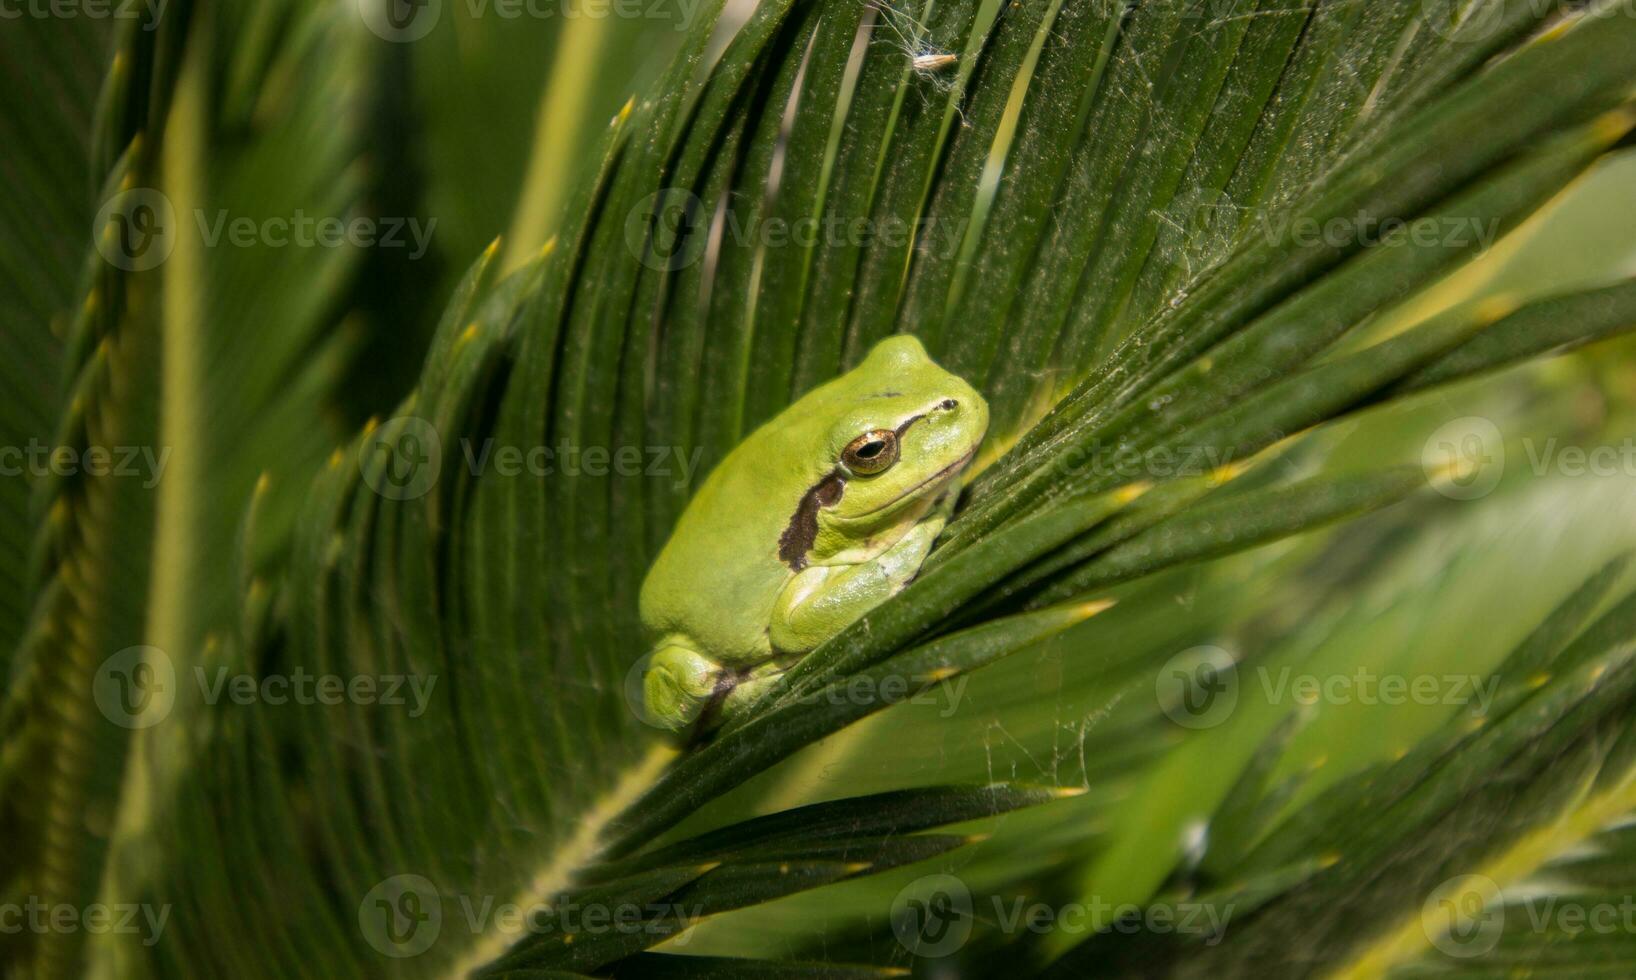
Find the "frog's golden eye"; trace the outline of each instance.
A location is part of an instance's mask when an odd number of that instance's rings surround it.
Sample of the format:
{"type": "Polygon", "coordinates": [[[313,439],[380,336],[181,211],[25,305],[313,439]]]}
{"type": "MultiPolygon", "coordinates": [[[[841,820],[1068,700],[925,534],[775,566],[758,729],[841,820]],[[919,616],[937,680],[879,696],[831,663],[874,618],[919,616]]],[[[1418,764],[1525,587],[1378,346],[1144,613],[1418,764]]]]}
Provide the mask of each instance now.
{"type": "Polygon", "coordinates": [[[848,444],[842,453],[842,462],[851,472],[862,475],[875,475],[893,466],[900,456],[897,435],[893,430],[879,429],[864,433],[848,444]]]}

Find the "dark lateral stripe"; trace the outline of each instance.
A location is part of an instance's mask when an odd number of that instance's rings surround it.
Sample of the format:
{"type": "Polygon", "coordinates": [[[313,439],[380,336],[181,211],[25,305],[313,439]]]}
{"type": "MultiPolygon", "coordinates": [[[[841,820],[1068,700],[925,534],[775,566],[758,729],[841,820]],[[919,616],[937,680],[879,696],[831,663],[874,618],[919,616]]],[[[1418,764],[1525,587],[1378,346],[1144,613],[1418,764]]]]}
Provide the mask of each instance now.
{"type": "Polygon", "coordinates": [[[806,566],[806,557],[815,542],[818,530],[818,513],[821,507],[832,506],[841,499],[847,480],[837,467],[804,494],[790,521],[779,540],[779,558],[793,570],[799,572],[806,566]]]}

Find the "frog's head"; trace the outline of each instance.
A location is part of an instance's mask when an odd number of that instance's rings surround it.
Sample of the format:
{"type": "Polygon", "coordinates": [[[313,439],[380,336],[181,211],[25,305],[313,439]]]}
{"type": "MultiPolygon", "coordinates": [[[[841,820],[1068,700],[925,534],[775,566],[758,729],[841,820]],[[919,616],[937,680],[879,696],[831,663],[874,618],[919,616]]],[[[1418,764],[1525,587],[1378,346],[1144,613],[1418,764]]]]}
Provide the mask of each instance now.
{"type": "Polygon", "coordinates": [[[956,483],[983,439],[989,419],[986,402],[971,385],[933,363],[916,337],[901,334],[878,343],[862,364],[836,382],[845,396],[834,401],[835,416],[830,425],[826,448],[833,465],[839,498],[825,504],[821,520],[825,531],[856,541],[908,520],[917,520],[929,504],[956,483]]]}

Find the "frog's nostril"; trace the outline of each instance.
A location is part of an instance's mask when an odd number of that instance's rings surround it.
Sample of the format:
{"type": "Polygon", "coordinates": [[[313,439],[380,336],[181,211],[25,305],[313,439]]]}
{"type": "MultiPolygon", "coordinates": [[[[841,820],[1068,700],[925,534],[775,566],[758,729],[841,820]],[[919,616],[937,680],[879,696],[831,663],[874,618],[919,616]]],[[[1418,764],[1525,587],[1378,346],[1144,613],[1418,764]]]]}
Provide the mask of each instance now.
{"type": "Polygon", "coordinates": [[[945,410],[952,410],[958,407],[958,402],[954,399],[945,399],[939,404],[938,408],[945,410]]]}

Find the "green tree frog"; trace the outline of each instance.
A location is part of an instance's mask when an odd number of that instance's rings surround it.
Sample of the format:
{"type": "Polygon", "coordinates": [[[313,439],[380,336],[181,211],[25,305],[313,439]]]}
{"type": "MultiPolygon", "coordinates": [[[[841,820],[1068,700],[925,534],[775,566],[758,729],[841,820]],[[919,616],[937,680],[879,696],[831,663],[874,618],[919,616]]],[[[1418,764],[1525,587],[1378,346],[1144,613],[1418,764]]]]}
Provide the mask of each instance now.
{"type": "Polygon", "coordinates": [[[655,640],[642,683],[648,719],[672,730],[713,727],[751,704],[784,669],[905,586],[914,577],[952,512],[964,472],[988,427],[988,406],[972,386],[933,363],[917,339],[901,334],[881,341],[858,367],[806,394],[742,441],[712,472],[693,497],[645,579],[640,596],[640,619],[655,640]]]}

